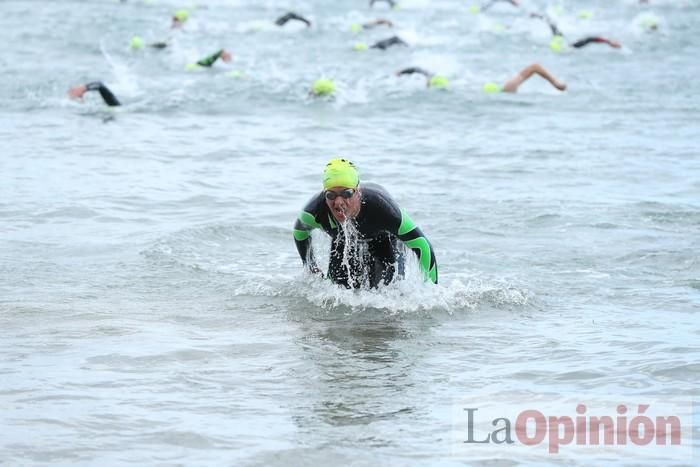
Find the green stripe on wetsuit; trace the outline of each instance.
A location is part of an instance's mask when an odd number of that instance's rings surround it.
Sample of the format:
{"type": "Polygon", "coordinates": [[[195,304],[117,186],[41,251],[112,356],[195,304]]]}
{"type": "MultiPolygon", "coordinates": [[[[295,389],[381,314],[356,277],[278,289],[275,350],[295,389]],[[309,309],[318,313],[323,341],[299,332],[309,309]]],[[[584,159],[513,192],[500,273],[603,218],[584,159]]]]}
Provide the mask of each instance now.
{"type": "Polygon", "coordinates": [[[401,240],[409,247],[418,253],[420,266],[427,278],[433,283],[437,283],[437,264],[432,252],[430,244],[426,238],[419,234],[420,231],[414,222],[402,208],[401,210],[401,222],[398,233],[401,240]]]}
{"type": "Polygon", "coordinates": [[[197,66],[198,65],[205,67],[211,67],[220,57],[223,52],[223,49],[222,49],[211,55],[204,58],[197,62],[197,66]]]}

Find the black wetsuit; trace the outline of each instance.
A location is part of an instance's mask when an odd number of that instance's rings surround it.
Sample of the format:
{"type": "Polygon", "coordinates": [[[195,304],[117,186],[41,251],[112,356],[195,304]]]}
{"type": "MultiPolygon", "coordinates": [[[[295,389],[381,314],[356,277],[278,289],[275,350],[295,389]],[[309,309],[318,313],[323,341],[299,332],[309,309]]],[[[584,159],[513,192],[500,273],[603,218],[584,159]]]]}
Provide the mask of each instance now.
{"type": "Polygon", "coordinates": [[[579,40],[571,45],[572,47],[576,48],[580,48],[585,46],[591,43],[610,43],[607,39],[599,37],[588,37],[579,40]]]}
{"type": "Polygon", "coordinates": [[[198,65],[205,67],[210,67],[219,59],[222,54],[224,50],[220,48],[220,50],[211,55],[204,58],[198,61],[197,64],[198,65]]]}
{"type": "Polygon", "coordinates": [[[543,15],[535,13],[531,13],[531,17],[532,17],[544,20],[548,25],[549,26],[553,36],[559,36],[563,37],[564,35],[558,28],[556,24],[546,15],[543,15]]]}
{"type": "Polygon", "coordinates": [[[422,75],[429,79],[433,76],[432,73],[431,73],[426,70],[419,67],[411,67],[400,70],[397,74],[397,75],[401,76],[401,75],[417,73],[422,75]]]}
{"type": "Polygon", "coordinates": [[[114,95],[102,82],[97,81],[86,84],[86,89],[89,91],[99,91],[100,94],[104,102],[109,106],[119,106],[121,105],[118,99],[114,95]]]}
{"type": "Polygon", "coordinates": [[[371,48],[377,48],[385,51],[388,47],[395,45],[401,45],[405,46],[409,45],[397,36],[392,36],[392,37],[380,41],[371,46],[371,48]]]}
{"type": "Polygon", "coordinates": [[[288,13],[278,18],[275,22],[276,25],[281,26],[285,25],[288,21],[293,20],[297,20],[305,23],[307,27],[311,27],[311,22],[307,19],[293,12],[288,12],[288,13]]]}
{"type": "MultiPolygon", "coordinates": [[[[382,0],[389,4],[390,7],[393,8],[395,7],[395,0],[382,0]]],[[[371,7],[373,7],[374,3],[378,2],[380,0],[370,0],[369,5],[371,7]]]]}
{"type": "Polygon", "coordinates": [[[438,269],[432,247],[420,229],[381,186],[368,183],[360,186],[362,199],[360,211],[356,218],[352,220],[352,226],[344,227],[338,224],[325,201],[324,192],[320,192],[311,199],[300,214],[294,226],[294,236],[297,249],[304,265],[312,271],[318,271],[311,246],[311,229],[320,228],[333,238],[327,275],[332,281],[350,288],[358,288],[363,286],[376,287],[381,283],[388,284],[393,280],[396,273],[402,278],[404,271],[404,250],[398,242],[400,240],[414,251],[427,278],[436,284],[438,279],[438,269]],[[357,239],[352,237],[348,240],[347,233],[357,231],[357,239]]]}
{"type": "Polygon", "coordinates": [[[517,7],[519,5],[512,0],[491,0],[491,1],[482,7],[481,6],[481,11],[486,11],[490,8],[496,3],[500,1],[506,1],[512,5],[517,7]]]}

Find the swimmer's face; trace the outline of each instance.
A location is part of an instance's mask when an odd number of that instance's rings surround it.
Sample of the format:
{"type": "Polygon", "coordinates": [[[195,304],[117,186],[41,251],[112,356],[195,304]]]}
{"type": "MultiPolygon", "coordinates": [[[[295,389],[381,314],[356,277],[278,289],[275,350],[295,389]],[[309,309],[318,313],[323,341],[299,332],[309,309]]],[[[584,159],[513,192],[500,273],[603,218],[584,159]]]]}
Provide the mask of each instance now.
{"type": "Polygon", "coordinates": [[[356,217],[359,212],[361,204],[361,193],[359,189],[348,188],[344,187],[334,187],[324,191],[325,201],[331,212],[337,221],[341,222],[356,217]]]}

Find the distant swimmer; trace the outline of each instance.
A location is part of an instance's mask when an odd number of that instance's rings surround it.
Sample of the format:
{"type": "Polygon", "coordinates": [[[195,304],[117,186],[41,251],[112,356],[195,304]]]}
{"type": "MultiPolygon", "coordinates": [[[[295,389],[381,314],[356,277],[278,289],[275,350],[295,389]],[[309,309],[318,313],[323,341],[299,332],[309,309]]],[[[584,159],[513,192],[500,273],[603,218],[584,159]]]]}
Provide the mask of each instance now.
{"type": "Polygon", "coordinates": [[[490,93],[502,92],[509,93],[516,93],[520,85],[522,84],[535,74],[539,75],[546,80],[553,86],[560,91],[564,91],[567,87],[565,83],[559,81],[552,76],[548,71],[538,64],[532,64],[522,70],[516,75],[502,85],[498,85],[497,83],[486,83],[483,87],[483,91],[490,93]]]}
{"type": "Polygon", "coordinates": [[[409,45],[397,36],[393,36],[389,38],[379,41],[370,47],[372,48],[376,48],[381,50],[385,50],[390,47],[394,45],[400,45],[407,46],[409,45]]]}
{"type": "Polygon", "coordinates": [[[621,44],[618,41],[597,36],[593,36],[591,37],[587,37],[579,40],[569,45],[575,48],[580,48],[585,46],[591,43],[604,43],[608,45],[613,48],[621,48],[621,44]]]}
{"type": "Polygon", "coordinates": [[[306,28],[311,27],[312,23],[308,19],[293,12],[289,12],[284,15],[278,18],[274,23],[279,26],[284,26],[288,22],[292,20],[299,21],[306,24],[306,28]]]}
{"type": "Polygon", "coordinates": [[[353,23],[351,26],[351,32],[360,32],[361,30],[365,30],[372,29],[378,26],[385,26],[390,28],[393,27],[393,23],[389,20],[381,18],[362,24],[358,23],[353,23]]]}
{"type": "Polygon", "coordinates": [[[323,177],[323,190],[313,196],[300,213],[294,227],[293,234],[297,250],[306,269],[315,274],[324,275],[316,262],[312,248],[311,232],[315,229],[321,229],[332,238],[329,266],[326,275],[332,281],[348,288],[377,287],[381,284],[389,284],[397,277],[403,277],[405,268],[405,255],[399,241],[412,250],[416,255],[426,280],[438,283],[438,268],[433,248],[425,235],[409,216],[391,197],[383,187],[372,183],[360,183],[359,175],[353,163],[344,159],[333,159],[326,165],[323,177]]]}
{"type": "Polygon", "coordinates": [[[228,64],[232,59],[232,54],[225,49],[221,49],[216,52],[198,61],[197,65],[204,67],[210,67],[219,59],[228,64]]]}
{"type": "Polygon", "coordinates": [[[436,88],[446,88],[448,84],[448,79],[444,76],[432,73],[422,68],[418,67],[409,67],[396,72],[396,75],[399,76],[415,74],[419,74],[425,76],[426,80],[426,86],[436,88]]]}
{"type": "MultiPolygon", "coordinates": [[[[535,13],[530,13],[530,17],[540,19],[546,22],[550,28],[553,36],[550,46],[554,51],[560,51],[564,42],[564,35],[554,22],[546,15],[535,13]]],[[[581,48],[592,43],[604,43],[613,48],[621,48],[621,43],[615,40],[605,38],[598,36],[588,36],[568,45],[574,48],[581,48]]]]}
{"type": "Polygon", "coordinates": [[[82,101],[84,100],[84,94],[88,91],[98,91],[106,105],[111,107],[116,106],[120,106],[121,104],[111,91],[101,81],[95,81],[70,88],[68,92],[70,98],[82,101]]]}
{"type": "Polygon", "coordinates": [[[369,2],[369,6],[372,7],[373,7],[375,3],[377,3],[381,1],[387,2],[390,8],[394,8],[398,5],[397,4],[395,0],[370,0],[369,2]]]}
{"type": "Polygon", "coordinates": [[[495,4],[499,2],[506,2],[516,7],[520,6],[517,0],[491,0],[491,1],[484,5],[484,6],[480,7],[481,11],[486,11],[492,7],[495,4]]]}
{"type": "Polygon", "coordinates": [[[175,12],[172,18],[171,29],[178,29],[182,27],[186,23],[189,18],[189,12],[184,9],[180,9],[175,12]]]}

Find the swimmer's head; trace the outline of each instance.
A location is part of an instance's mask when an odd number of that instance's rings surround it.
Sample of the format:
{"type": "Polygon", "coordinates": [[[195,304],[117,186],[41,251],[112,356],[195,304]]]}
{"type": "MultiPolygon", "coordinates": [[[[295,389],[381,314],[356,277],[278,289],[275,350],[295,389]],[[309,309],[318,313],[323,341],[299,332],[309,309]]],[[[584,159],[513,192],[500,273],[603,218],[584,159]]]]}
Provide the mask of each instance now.
{"type": "Polygon", "coordinates": [[[361,42],[357,42],[359,43],[355,43],[353,47],[353,50],[358,51],[364,51],[368,49],[368,47],[365,43],[361,42]]]}
{"type": "Polygon", "coordinates": [[[564,38],[561,36],[557,35],[552,38],[549,45],[551,49],[555,52],[561,52],[564,42],[564,38]]]}
{"type": "Polygon", "coordinates": [[[475,4],[473,5],[471,5],[468,10],[469,10],[470,13],[476,15],[480,13],[480,6],[475,4]]]}
{"type": "Polygon", "coordinates": [[[363,28],[361,24],[357,23],[353,23],[350,27],[351,32],[356,33],[360,32],[363,28]]]}
{"type": "Polygon", "coordinates": [[[190,63],[185,66],[185,70],[188,71],[195,71],[199,69],[199,65],[198,65],[194,63],[190,63]]]}
{"type": "Polygon", "coordinates": [[[583,10],[579,12],[578,17],[579,19],[588,20],[592,18],[593,16],[593,11],[589,10],[583,10]]]}
{"type": "Polygon", "coordinates": [[[357,188],[359,184],[359,174],[353,163],[349,160],[338,158],[328,162],[324,170],[323,177],[323,189],[326,190],[337,187],[350,188],[357,188]]]}
{"type": "Polygon", "coordinates": [[[486,93],[498,93],[502,91],[502,87],[496,83],[490,82],[483,84],[483,91],[486,93]]]}
{"type": "Polygon", "coordinates": [[[435,75],[430,78],[429,82],[429,86],[433,88],[442,89],[446,89],[449,83],[448,79],[445,76],[441,75],[435,75]]]}
{"type": "Polygon", "coordinates": [[[133,50],[139,50],[143,48],[144,47],[144,43],[142,39],[138,36],[133,36],[131,39],[130,44],[130,48],[133,50]]]}
{"type": "Polygon", "coordinates": [[[333,95],[336,89],[335,83],[329,79],[317,79],[313,84],[311,93],[315,96],[321,97],[333,95]]]}
{"type": "Polygon", "coordinates": [[[185,9],[178,9],[174,14],[173,19],[174,19],[183,23],[187,21],[189,17],[189,12],[185,9]]]}

